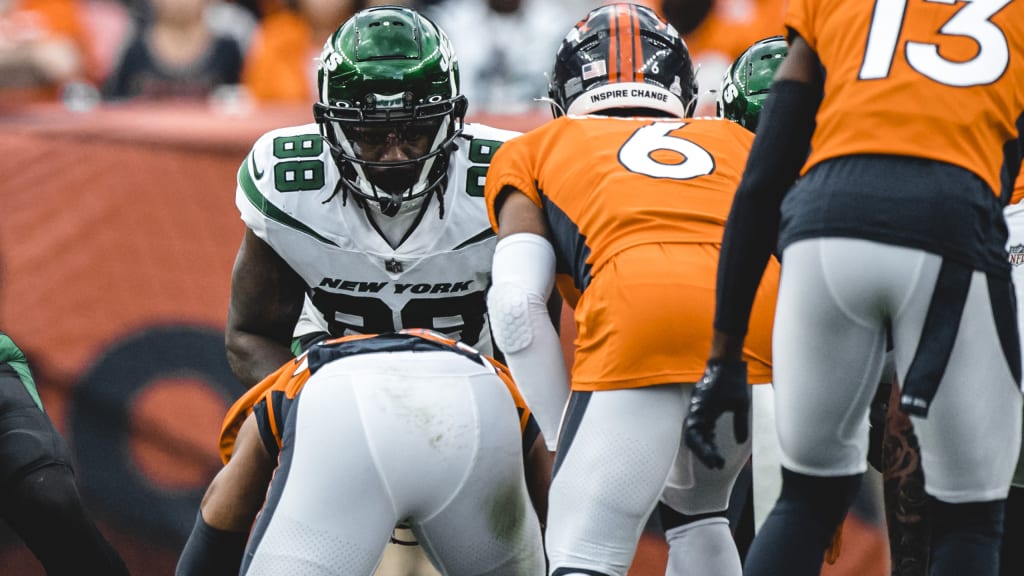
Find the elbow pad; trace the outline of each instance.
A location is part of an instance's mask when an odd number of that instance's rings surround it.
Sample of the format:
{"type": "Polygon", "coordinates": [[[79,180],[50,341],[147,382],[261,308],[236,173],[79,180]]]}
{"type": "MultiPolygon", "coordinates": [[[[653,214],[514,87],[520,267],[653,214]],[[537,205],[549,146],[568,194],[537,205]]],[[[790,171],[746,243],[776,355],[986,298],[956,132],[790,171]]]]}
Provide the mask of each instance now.
{"type": "Polygon", "coordinates": [[[492,286],[488,293],[487,302],[495,343],[506,354],[521,351],[532,343],[534,337],[532,325],[538,323],[550,324],[546,304],[554,286],[555,255],[550,243],[542,237],[534,234],[522,233],[503,238],[497,245],[492,268],[492,286]],[[538,310],[542,313],[542,318],[537,317],[538,310]]]}

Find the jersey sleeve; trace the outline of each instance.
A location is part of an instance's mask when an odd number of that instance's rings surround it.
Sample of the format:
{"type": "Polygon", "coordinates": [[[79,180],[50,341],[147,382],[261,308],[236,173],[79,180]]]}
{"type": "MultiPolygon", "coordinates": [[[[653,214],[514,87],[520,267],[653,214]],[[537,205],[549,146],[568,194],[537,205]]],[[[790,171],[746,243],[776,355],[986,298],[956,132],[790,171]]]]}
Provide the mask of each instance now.
{"type": "Polygon", "coordinates": [[[275,208],[272,202],[273,176],[267,173],[273,162],[272,141],[270,134],[266,134],[258,139],[241,164],[237,173],[236,206],[245,225],[263,240],[267,242],[267,226],[268,216],[275,208]]]}
{"type": "Polygon", "coordinates": [[[276,447],[280,449],[280,436],[277,428],[281,418],[280,410],[281,402],[274,392],[293,397],[309,377],[309,370],[305,368],[304,355],[286,363],[273,373],[251,388],[230,407],[223,421],[219,442],[219,451],[224,464],[230,460],[240,428],[250,413],[256,411],[258,428],[264,443],[272,453],[276,453],[268,443],[268,439],[274,438],[276,447]]]}
{"type": "Polygon", "coordinates": [[[495,210],[495,203],[502,189],[506,186],[513,186],[531,199],[537,206],[541,206],[541,199],[533,176],[536,172],[536,156],[533,152],[531,132],[506,141],[495,153],[487,172],[485,188],[485,198],[489,220],[493,229],[498,232],[497,214],[495,210]]]}
{"type": "Polygon", "coordinates": [[[785,27],[794,31],[800,35],[807,43],[811,49],[817,51],[817,39],[812,25],[814,16],[813,9],[813,5],[820,0],[789,0],[784,19],[785,27]]]}

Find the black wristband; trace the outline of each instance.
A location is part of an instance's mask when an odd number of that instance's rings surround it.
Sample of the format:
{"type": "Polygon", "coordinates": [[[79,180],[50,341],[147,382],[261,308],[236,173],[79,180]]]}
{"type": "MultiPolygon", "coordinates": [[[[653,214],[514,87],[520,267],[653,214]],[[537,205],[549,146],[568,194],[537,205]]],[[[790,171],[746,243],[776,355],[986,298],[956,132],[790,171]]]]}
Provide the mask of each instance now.
{"type": "Polygon", "coordinates": [[[717,301],[714,327],[721,332],[738,336],[746,333],[754,298],[766,265],[777,244],[782,199],[797,177],[807,157],[821,95],[820,88],[806,83],[782,79],[774,83],[761,115],[755,140],[734,199],[724,234],[717,278],[717,301]]]}

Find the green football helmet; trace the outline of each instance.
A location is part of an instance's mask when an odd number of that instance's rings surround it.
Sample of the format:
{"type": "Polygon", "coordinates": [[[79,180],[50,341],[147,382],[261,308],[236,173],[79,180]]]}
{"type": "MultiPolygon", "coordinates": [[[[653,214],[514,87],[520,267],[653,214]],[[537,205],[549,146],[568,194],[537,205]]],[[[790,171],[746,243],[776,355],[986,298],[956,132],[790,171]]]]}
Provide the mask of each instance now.
{"type": "Polygon", "coordinates": [[[396,215],[403,202],[436,193],[442,196],[447,179],[448,157],[462,129],[468,101],[460,94],[458,64],[448,36],[430,20],[411,9],[389,6],[366,9],[355,14],[330,36],[321,53],[318,71],[318,102],[314,104],[314,117],[342,175],[338,185],[346,193],[378,204],[385,215],[396,215]],[[402,139],[429,137],[430,147],[422,156],[393,161],[360,159],[358,138],[375,131],[379,141],[381,131],[398,133],[402,139]],[[382,173],[403,173],[398,190],[373,181],[382,173]]]}
{"type": "Polygon", "coordinates": [[[718,115],[737,122],[751,131],[756,131],[760,113],[769,92],[776,71],[788,53],[788,45],[781,35],[760,40],[752,45],[732,63],[724,76],[717,100],[717,109],[718,115]]]}

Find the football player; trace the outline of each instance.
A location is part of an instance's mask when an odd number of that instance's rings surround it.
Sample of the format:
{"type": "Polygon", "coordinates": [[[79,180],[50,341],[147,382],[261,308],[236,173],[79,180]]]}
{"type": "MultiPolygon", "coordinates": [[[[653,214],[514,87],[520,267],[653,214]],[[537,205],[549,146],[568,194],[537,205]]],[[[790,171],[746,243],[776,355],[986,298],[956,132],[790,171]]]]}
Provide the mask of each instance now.
{"type": "Polygon", "coordinates": [[[483,177],[496,148],[515,133],[463,122],[468,103],[459,90],[458,64],[446,34],[423,16],[405,8],[385,7],[360,11],[328,38],[320,58],[318,103],[314,104],[314,123],[274,130],[259,138],[239,171],[236,204],[247,227],[234,267],[226,339],[230,363],[245,385],[253,385],[293,355],[292,336],[387,332],[408,326],[436,329],[489,353],[491,349],[484,297],[495,240],[482,209],[483,177]],[[295,327],[305,300],[308,304],[302,325],[295,327]]]}
{"type": "Polygon", "coordinates": [[[9,336],[0,331],[0,480],[5,488],[3,500],[0,504],[0,516],[24,542],[40,562],[48,576],[70,576],[80,574],[108,574],[112,576],[129,575],[122,559],[96,526],[81,500],[66,443],[51,422],[41,402],[25,355],[9,336]]]}
{"type": "MultiPolygon", "coordinates": [[[[783,36],[774,36],[756,42],[746,49],[727,69],[717,94],[716,107],[718,116],[734,121],[752,132],[756,131],[761,111],[770,91],[770,86],[775,73],[788,52],[788,46],[783,36]]],[[[755,532],[759,530],[781,490],[780,455],[775,429],[773,392],[771,386],[756,386],[751,389],[751,452],[755,455],[752,460],[752,494],[755,532]]]]}
{"type": "MultiPolygon", "coordinates": [[[[503,142],[517,133],[464,122],[467,100],[460,92],[458,62],[445,33],[418,12],[393,6],[364,9],[340,26],[324,45],[318,73],[319,93],[313,123],[274,130],[259,138],[239,169],[236,204],[247,227],[233,268],[226,336],[229,362],[238,378],[251,387],[307,346],[320,339],[359,333],[385,333],[408,327],[434,329],[491,354],[493,350],[484,302],[496,240],[483,205],[483,182],[490,159],[503,142]]],[[[236,570],[247,534],[225,530],[211,516],[209,499],[202,509],[178,566],[182,574],[203,573],[207,564],[220,572],[236,570]]]]}
{"type": "MultiPolygon", "coordinates": [[[[242,398],[225,423],[224,442],[226,465],[210,485],[209,495],[225,489],[233,493],[268,490],[266,502],[250,535],[240,574],[257,576],[281,573],[372,575],[397,523],[408,524],[436,568],[443,574],[542,574],[545,565],[539,521],[530,497],[543,513],[544,486],[529,486],[523,468],[548,462],[538,428],[503,365],[463,344],[426,330],[408,330],[376,336],[357,335],[324,341],[287,363],[252,390],[254,398],[242,398]]],[[[237,502],[222,500],[227,507],[220,515],[235,517],[238,531],[247,529],[252,518],[230,507],[237,502]]]]}
{"type": "MultiPolygon", "coordinates": [[[[1024,538],[1024,458],[1019,457],[1007,503],[1004,543],[1000,559],[1001,576],[1009,576],[1024,572],[1024,551],[1019,544],[1024,538]]],[[[1004,211],[1008,228],[1008,250],[1017,304],[1017,320],[1018,330],[1024,331],[1024,282],[1024,169],[1022,169],[1017,178],[1010,204],[1004,211]]]]}
{"type": "Polygon", "coordinates": [[[776,75],[723,239],[713,341],[705,375],[696,388],[685,430],[686,442],[709,467],[721,466],[715,423],[724,412],[745,420],[749,394],[741,355],[751,304],[766,261],[777,244],[784,263],[773,340],[777,426],[783,454],[783,491],[746,558],[746,574],[819,574],[824,550],[845,514],[866,468],[868,409],[878,381],[890,332],[900,389],[899,408],[911,416],[920,443],[932,532],[930,574],[997,575],[1004,506],[1021,441],[1020,355],[1002,212],[1019,166],[1024,90],[1024,4],[1001,1],[987,3],[885,2],[797,0],[787,6],[790,52],[776,75]],[[908,110],[905,102],[929,103],[908,110]]]}
{"type": "MultiPolygon", "coordinates": [[[[670,547],[668,574],[738,575],[742,569],[725,514],[732,486],[749,453],[749,441],[729,437],[721,471],[700,467],[680,441],[692,383],[701,377],[711,326],[716,265],[724,224],[753,134],[725,119],[689,119],[697,92],[689,51],[675,30],[648,8],[618,2],[594,10],[569,31],[556,54],[549,92],[556,120],[506,143],[493,158],[486,185],[486,199],[498,237],[488,302],[497,343],[549,442],[557,438],[557,454],[549,498],[546,544],[551,575],[626,575],[646,520],[662,500],[661,519],[670,547]],[[543,306],[557,279],[562,298],[573,305],[577,336],[570,383],[556,337],[543,306]]],[[[775,282],[770,276],[765,282],[747,351],[753,382],[770,382],[770,334],[775,282]]]]}

